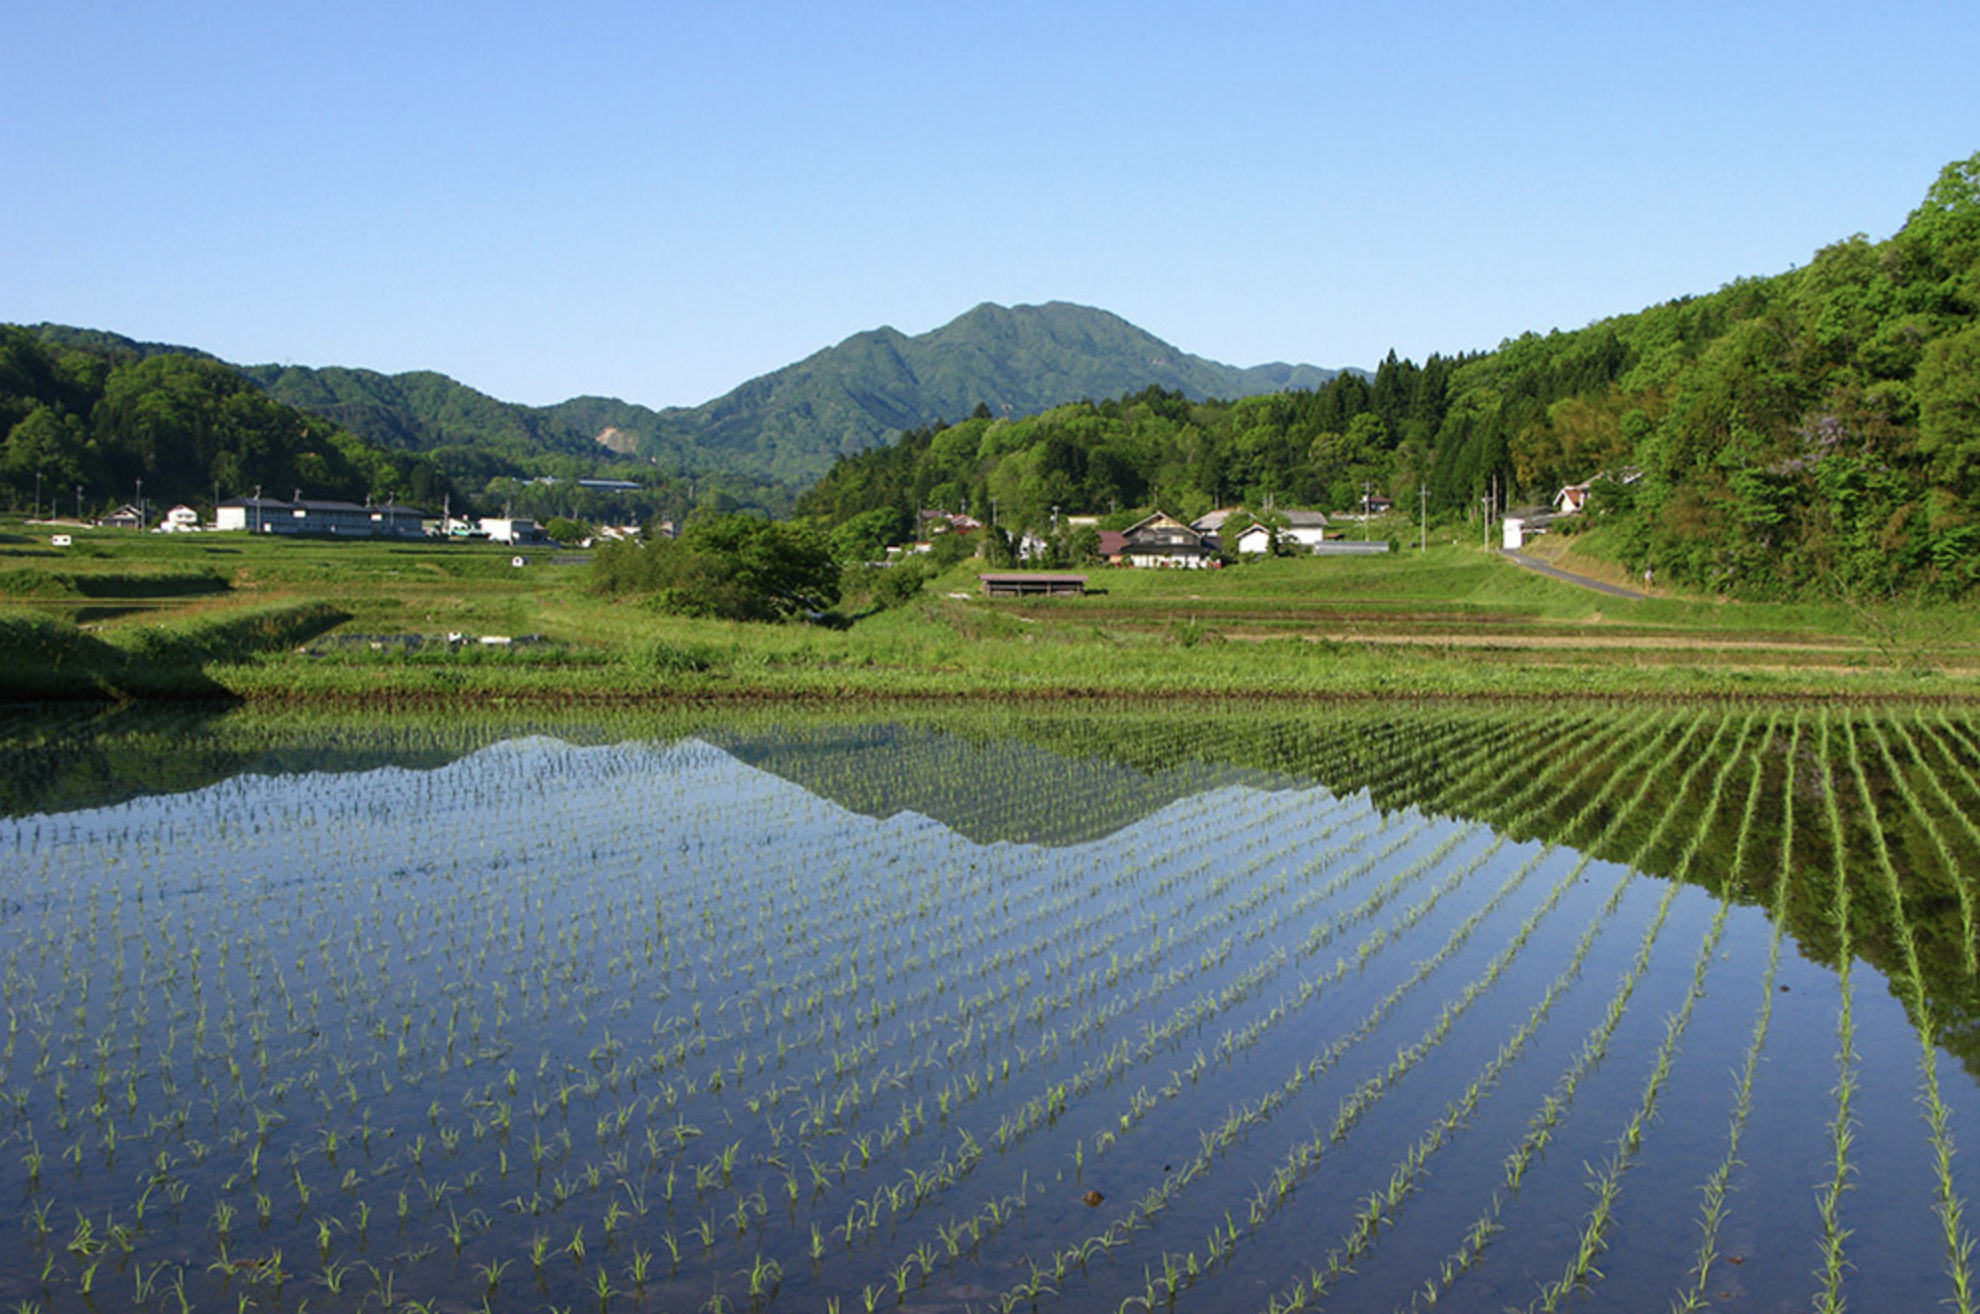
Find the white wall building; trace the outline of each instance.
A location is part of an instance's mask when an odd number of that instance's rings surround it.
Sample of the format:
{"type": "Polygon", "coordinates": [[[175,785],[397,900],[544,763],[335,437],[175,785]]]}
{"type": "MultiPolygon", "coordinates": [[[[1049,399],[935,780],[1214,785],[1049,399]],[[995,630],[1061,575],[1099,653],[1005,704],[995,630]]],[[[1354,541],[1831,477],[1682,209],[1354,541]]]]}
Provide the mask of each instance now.
{"type": "Polygon", "coordinates": [[[548,539],[539,525],[532,518],[491,518],[479,520],[480,531],[491,541],[512,545],[548,543],[548,539]]]}
{"type": "Polygon", "coordinates": [[[414,538],[423,537],[423,512],[396,504],[364,505],[347,502],[303,499],[291,501],[263,498],[236,498],[220,503],[216,509],[216,529],[223,531],[243,531],[254,533],[363,538],[414,538]]]}

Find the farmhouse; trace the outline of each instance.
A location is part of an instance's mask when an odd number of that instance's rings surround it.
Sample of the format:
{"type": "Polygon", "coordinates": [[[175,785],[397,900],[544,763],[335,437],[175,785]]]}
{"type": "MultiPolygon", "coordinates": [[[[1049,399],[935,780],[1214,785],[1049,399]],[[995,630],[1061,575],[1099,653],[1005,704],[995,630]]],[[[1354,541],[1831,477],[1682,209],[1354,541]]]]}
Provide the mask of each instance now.
{"type": "Polygon", "coordinates": [[[1120,556],[1131,566],[1200,568],[1215,560],[1215,552],[1199,531],[1169,515],[1158,512],[1123,531],[1120,556]]]}
{"type": "Polygon", "coordinates": [[[1226,522],[1240,511],[1240,507],[1223,507],[1208,512],[1191,522],[1191,527],[1204,535],[1213,536],[1220,534],[1226,522]]]}
{"type": "MultiPolygon", "coordinates": [[[[1282,549],[1297,551],[1312,551],[1324,543],[1330,522],[1324,513],[1314,510],[1289,510],[1272,513],[1280,523],[1277,529],[1277,540],[1282,549]]],[[[1264,524],[1253,524],[1239,535],[1236,544],[1237,551],[1244,555],[1266,555],[1271,551],[1272,531],[1264,524]]]]}
{"type": "Polygon", "coordinates": [[[124,504],[109,514],[99,518],[95,523],[100,527],[137,529],[142,527],[143,517],[139,509],[132,504],[124,504]]]}

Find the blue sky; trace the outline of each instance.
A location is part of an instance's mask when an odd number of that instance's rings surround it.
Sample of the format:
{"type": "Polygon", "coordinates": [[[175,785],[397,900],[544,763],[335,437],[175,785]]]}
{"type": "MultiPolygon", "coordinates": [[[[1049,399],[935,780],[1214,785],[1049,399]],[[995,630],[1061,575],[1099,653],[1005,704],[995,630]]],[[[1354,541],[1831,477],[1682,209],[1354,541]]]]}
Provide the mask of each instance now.
{"type": "Polygon", "coordinates": [[[0,321],[57,321],[205,348],[233,361],[438,370],[503,399],[541,404],[592,392],[658,406],[696,404],[866,328],[927,332],[981,302],[1072,301],[1109,309],[1187,351],[1242,366],[1278,359],[1334,367],[1476,349],[1792,267],[1834,239],[1895,232],[1945,164],[1980,151],[1980,4],[1959,3],[1454,4],[796,3],[99,3],[12,2],[0,51],[8,104],[0,155],[0,321]]]}

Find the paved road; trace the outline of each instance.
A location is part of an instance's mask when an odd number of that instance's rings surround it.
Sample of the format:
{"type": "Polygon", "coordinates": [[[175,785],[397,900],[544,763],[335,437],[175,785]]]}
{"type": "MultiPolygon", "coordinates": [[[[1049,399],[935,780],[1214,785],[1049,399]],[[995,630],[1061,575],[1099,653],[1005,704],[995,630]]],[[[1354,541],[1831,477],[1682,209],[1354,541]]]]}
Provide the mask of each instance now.
{"type": "Polygon", "coordinates": [[[1629,600],[1643,600],[1648,596],[1643,592],[1605,583],[1588,577],[1561,570],[1524,553],[1501,549],[1501,555],[1518,565],[1555,579],[1587,588],[1608,595],[1629,600]]]}

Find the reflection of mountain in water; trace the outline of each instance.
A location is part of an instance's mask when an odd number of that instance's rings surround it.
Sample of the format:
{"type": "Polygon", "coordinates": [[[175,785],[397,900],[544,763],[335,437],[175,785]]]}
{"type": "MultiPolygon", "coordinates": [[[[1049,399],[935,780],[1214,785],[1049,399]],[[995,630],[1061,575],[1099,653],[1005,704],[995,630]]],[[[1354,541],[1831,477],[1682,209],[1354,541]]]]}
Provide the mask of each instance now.
{"type": "Polygon", "coordinates": [[[1890,977],[1902,973],[1898,913],[1880,871],[1879,842],[1897,871],[1938,1038],[1980,1076],[1980,992],[1969,947],[1980,851],[1980,724],[1962,712],[1912,709],[1633,707],[1568,703],[1509,705],[1219,703],[1203,709],[1101,709],[998,705],[892,713],[886,721],[791,710],[715,708],[518,718],[513,713],[388,716],[173,711],[28,712],[0,721],[0,812],[17,817],[197,788],[236,775],[437,767],[517,735],[546,734],[579,745],[698,736],[740,760],[868,816],[921,813],[978,842],[1076,843],[1103,837],[1184,797],[1234,783],[1274,789],[1317,783],[1344,797],[1366,790],[1377,806],[1478,819],[1520,838],[1588,846],[1640,784],[1645,798],[1595,855],[1669,877],[1689,843],[1699,845],[1689,879],[1770,911],[1785,873],[1784,918],[1803,955],[1833,964],[1840,944],[1834,917],[1838,847],[1849,888],[1851,950],[1890,977]],[[1703,817],[1718,767],[1730,770],[1728,797],[1701,836],[1678,824],[1646,852],[1642,845],[1661,816],[1703,817]],[[1568,824],[1619,777],[1629,788],[1568,824]],[[1743,805],[1757,772],[1758,790],[1749,822],[1743,805]],[[1538,778],[1546,787],[1522,798],[1520,788],[1538,778]],[[1684,766],[1707,762],[1684,786],[1684,766]]]}
{"type": "Polygon", "coordinates": [[[1234,784],[1272,790],[1307,783],[1288,776],[1186,758],[1148,769],[1095,756],[1067,756],[1019,739],[948,731],[924,724],[813,722],[745,733],[716,733],[703,736],[739,760],[780,777],[852,811],[882,819],[908,812],[926,816],[977,843],[1010,842],[1063,847],[1103,838],[1186,797],[1234,784]]]}

